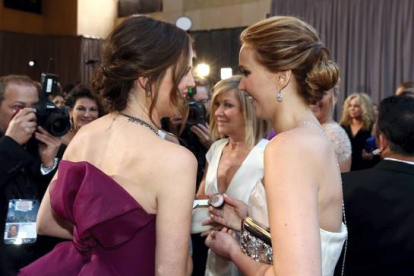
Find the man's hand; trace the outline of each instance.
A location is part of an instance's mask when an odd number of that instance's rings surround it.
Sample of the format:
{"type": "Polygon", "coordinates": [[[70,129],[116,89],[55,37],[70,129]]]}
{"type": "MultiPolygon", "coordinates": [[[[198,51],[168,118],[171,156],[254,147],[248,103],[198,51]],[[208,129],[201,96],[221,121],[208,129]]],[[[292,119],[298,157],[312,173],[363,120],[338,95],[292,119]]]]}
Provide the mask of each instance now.
{"type": "Polygon", "coordinates": [[[208,125],[196,124],[198,125],[193,125],[190,129],[198,138],[200,142],[204,147],[208,149],[211,145],[212,143],[210,135],[210,130],[208,125]]]}
{"type": "Polygon", "coordinates": [[[5,135],[11,138],[21,145],[25,144],[28,141],[35,131],[37,126],[36,119],[35,110],[32,108],[24,108],[19,110],[11,120],[7,129],[5,135]]]}
{"type": "Polygon", "coordinates": [[[54,159],[56,156],[62,143],[60,138],[59,137],[55,137],[48,133],[46,130],[39,126],[37,131],[40,131],[35,133],[35,138],[42,143],[39,144],[39,155],[41,159],[43,166],[48,167],[52,167],[54,162],[54,159]]]}

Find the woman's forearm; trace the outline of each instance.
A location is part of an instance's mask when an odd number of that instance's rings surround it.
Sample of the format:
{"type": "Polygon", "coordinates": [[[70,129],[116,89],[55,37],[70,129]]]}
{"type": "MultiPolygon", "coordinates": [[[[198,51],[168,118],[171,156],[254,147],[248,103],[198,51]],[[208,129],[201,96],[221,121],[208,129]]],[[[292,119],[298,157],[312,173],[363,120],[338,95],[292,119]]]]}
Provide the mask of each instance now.
{"type": "Polygon", "coordinates": [[[242,273],[247,276],[274,276],[272,266],[258,262],[252,259],[249,256],[245,255],[240,249],[231,253],[231,259],[242,273]]]}

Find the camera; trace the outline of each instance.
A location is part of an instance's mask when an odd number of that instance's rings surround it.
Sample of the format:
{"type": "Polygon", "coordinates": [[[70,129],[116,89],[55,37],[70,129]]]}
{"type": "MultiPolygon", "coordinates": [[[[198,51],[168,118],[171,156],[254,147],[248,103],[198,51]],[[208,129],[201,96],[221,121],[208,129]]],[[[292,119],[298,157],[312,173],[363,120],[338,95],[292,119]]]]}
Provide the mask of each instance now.
{"type": "Polygon", "coordinates": [[[189,109],[189,113],[186,125],[188,127],[190,127],[194,125],[201,124],[205,125],[207,121],[206,118],[206,110],[204,104],[200,102],[194,100],[194,96],[197,93],[196,88],[189,88],[188,91],[188,96],[189,98],[188,103],[189,109]]]}
{"type": "Polygon", "coordinates": [[[60,137],[64,135],[69,131],[70,127],[70,122],[69,118],[64,111],[57,108],[55,104],[47,98],[50,95],[59,92],[58,83],[58,76],[53,74],[46,73],[42,73],[41,78],[41,88],[40,99],[39,103],[35,105],[37,121],[38,125],[39,125],[52,135],[56,137],[60,137]]]}

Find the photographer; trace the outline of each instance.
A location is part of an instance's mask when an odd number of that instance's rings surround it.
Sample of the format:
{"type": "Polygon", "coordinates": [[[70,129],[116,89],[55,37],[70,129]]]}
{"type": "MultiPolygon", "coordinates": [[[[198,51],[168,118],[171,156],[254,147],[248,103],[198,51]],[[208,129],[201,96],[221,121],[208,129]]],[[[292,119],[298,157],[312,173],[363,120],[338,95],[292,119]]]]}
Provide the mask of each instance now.
{"type": "MultiPolygon", "coordinates": [[[[40,202],[57,165],[56,155],[61,144],[60,139],[53,136],[37,124],[36,113],[33,107],[39,100],[39,92],[31,79],[25,76],[11,75],[0,77],[0,209],[0,222],[2,233],[5,233],[6,218],[11,199],[25,199],[36,200],[40,202]]],[[[0,275],[5,276],[17,274],[20,269],[48,252],[55,244],[51,238],[38,237],[35,243],[24,243],[19,245],[11,244],[5,244],[5,240],[0,242],[0,275]]]]}

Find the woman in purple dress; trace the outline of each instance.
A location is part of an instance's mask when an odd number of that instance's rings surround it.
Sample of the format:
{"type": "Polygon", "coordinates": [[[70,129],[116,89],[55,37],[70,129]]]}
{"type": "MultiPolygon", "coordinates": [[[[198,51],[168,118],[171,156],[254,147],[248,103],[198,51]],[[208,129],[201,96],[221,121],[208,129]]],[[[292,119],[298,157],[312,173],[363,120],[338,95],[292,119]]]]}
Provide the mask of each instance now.
{"type": "Polygon", "coordinates": [[[170,275],[189,275],[191,271],[191,262],[188,257],[192,204],[195,191],[196,161],[191,152],[180,146],[159,138],[160,118],[186,114],[185,96],[188,88],[195,85],[191,72],[193,55],[190,37],[183,31],[170,24],[142,16],[133,16],[122,22],[110,35],[104,44],[100,66],[94,78],[93,85],[104,100],[110,113],[83,127],[69,145],[59,169],[42,202],[38,217],[38,230],[40,234],[70,239],[71,241],[61,243],[49,254],[21,270],[21,275],[67,276],[74,275],[170,275]]]}

